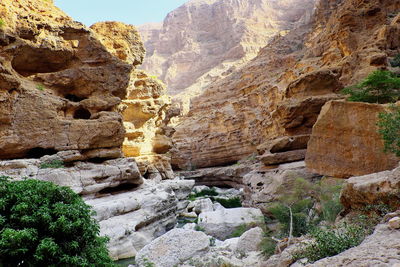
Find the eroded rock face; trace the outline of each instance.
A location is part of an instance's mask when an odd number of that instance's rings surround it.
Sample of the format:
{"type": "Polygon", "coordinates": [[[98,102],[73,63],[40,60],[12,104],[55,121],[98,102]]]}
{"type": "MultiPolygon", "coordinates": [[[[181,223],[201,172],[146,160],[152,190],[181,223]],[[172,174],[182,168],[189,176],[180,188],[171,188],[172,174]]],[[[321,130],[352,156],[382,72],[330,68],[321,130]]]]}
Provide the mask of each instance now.
{"type": "Polygon", "coordinates": [[[312,171],[320,174],[343,178],[351,176],[357,176],[392,169],[397,166],[398,160],[396,156],[392,154],[383,152],[384,147],[382,138],[378,131],[377,121],[379,113],[387,111],[387,107],[377,104],[359,103],[339,101],[330,101],[323,107],[315,125],[308,145],[306,161],[307,167],[312,171]]]}
{"type": "Polygon", "coordinates": [[[146,24],[138,28],[143,36],[147,52],[147,56],[142,67],[150,73],[158,75],[168,86],[169,93],[175,95],[184,91],[180,96],[190,98],[189,94],[194,94],[214,80],[228,75],[238,67],[257,55],[259,49],[265,45],[266,41],[276,34],[283,33],[294,25],[304,13],[311,12],[313,0],[302,1],[299,5],[297,0],[272,1],[264,0],[241,0],[237,1],[229,0],[216,1],[192,0],[168,14],[163,24],[146,24]]]}
{"type": "MultiPolygon", "coordinates": [[[[129,26],[121,24],[111,24],[107,26],[109,36],[123,29],[121,33],[112,35],[126,45],[132,53],[125,57],[121,56],[119,50],[109,50],[107,40],[98,40],[99,35],[83,25],[74,21],[53,5],[51,1],[33,1],[29,0],[15,1],[7,1],[0,2],[0,15],[5,24],[0,30],[0,63],[1,67],[0,76],[0,158],[39,157],[59,151],[74,150],[86,151],[95,149],[99,152],[103,149],[119,148],[124,138],[124,130],[120,114],[115,109],[125,95],[129,82],[131,70],[144,56],[143,46],[136,31],[129,26]]],[[[97,157],[96,153],[92,153],[92,157],[97,157]]]]}
{"type": "Polygon", "coordinates": [[[351,177],[346,181],[341,194],[341,202],[347,211],[362,209],[367,206],[382,205],[386,205],[392,208],[398,208],[400,201],[400,197],[398,193],[400,188],[400,168],[393,169],[395,170],[375,173],[362,176],[351,177]]]}
{"type": "MultiPolygon", "coordinates": [[[[395,17],[400,7],[400,1],[383,2],[376,0],[370,1],[358,0],[332,1],[318,1],[311,24],[304,23],[299,24],[284,36],[279,36],[269,41],[268,45],[261,49],[258,56],[225,78],[211,83],[201,95],[192,100],[189,113],[182,118],[173,137],[175,148],[172,153],[174,165],[185,170],[188,166],[207,167],[230,164],[254,152],[259,145],[271,143],[282,137],[299,138],[299,136],[309,135],[323,105],[328,101],[342,98],[336,93],[343,87],[358,82],[375,69],[388,67],[388,59],[396,55],[399,44],[396,35],[400,30],[399,19],[395,17]]],[[[291,148],[290,145],[275,153],[307,148],[305,147],[291,148]]],[[[302,158],[299,153],[295,158],[302,158]]]]}
{"type": "Polygon", "coordinates": [[[57,168],[45,168],[43,163],[48,163],[49,155],[39,159],[21,159],[5,161],[0,161],[0,176],[8,176],[14,179],[30,178],[53,182],[59,185],[69,187],[84,198],[86,203],[92,206],[96,214],[95,218],[100,222],[100,235],[110,237],[108,245],[110,256],[115,259],[121,259],[135,256],[138,251],[153,240],[174,227],[178,216],[186,207],[188,203],[187,198],[194,185],[194,181],[186,180],[178,180],[158,181],[144,180],[134,158],[122,158],[106,161],[102,163],[70,162],[69,167],[57,168]]]}

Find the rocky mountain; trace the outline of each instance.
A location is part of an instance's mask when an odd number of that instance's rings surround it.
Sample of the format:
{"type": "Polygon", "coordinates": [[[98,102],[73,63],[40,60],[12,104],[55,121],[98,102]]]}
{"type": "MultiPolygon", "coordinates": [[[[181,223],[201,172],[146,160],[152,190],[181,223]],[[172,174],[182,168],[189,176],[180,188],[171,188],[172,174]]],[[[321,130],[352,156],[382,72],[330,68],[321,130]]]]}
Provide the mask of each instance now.
{"type": "Polygon", "coordinates": [[[174,137],[175,149],[173,153],[173,162],[175,166],[184,169],[195,167],[205,167],[231,164],[257,151],[268,165],[302,159],[305,155],[305,149],[314,124],[324,103],[330,100],[342,98],[337,92],[345,86],[357,82],[374,70],[388,67],[388,58],[397,56],[400,43],[397,37],[400,29],[397,13],[399,9],[399,1],[368,1],[360,0],[348,1],[340,0],[334,1],[322,0],[317,3],[315,14],[311,23],[298,26],[283,36],[279,36],[270,41],[260,52],[258,56],[241,68],[224,79],[218,80],[207,87],[201,95],[193,99],[189,112],[178,126],[174,137]]]}
{"type": "Polygon", "coordinates": [[[162,24],[149,24],[143,25],[138,28],[143,38],[147,52],[142,68],[150,73],[158,76],[167,86],[169,93],[187,101],[193,96],[199,94],[203,88],[213,81],[228,76],[239,67],[257,55],[258,51],[275,35],[284,34],[298,24],[310,18],[314,0],[307,0],[303,1],[295,0],[191,0],[175,10],[169,13],[162,24]]]}

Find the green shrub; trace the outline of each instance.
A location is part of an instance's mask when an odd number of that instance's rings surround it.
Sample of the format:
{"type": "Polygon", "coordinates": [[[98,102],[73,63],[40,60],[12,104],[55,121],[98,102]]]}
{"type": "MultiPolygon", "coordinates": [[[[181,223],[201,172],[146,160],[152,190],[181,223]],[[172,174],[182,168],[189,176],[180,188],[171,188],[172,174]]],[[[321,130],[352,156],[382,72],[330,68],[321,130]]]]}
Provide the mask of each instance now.
{"type": "Polygon", "coordinates": [[[5,26],[5,22],[1,17],[0,19],[0,28],[3,28],[5,26]]]}
{"type": "Polygon", "coordinates": [[[107,239],[99,236],[99,224],[90,216],[94,214],[88,205],[83,202],[82,198],[67,187],[61,187],[49,182],[34,180],[11,181],[5,177],[0,177],[0,266],[114,266],[106,248],[107,239]]]}
{"type": "Polygon", "coordinates": [[[380,70],[376,70],[360,83],[349,87],[344,88],[341,92],[345,94],[350,96],[346,99],[349,101],[361,102],[376,103],[388,103],[395,102],[399,99],[400,93],[400,78],[396,74],[389,71],[380,70]]]}
{"type": "Polygon", "coordinates": [[[267,237],[264,237],[261,243],[261,249],[262,253],[265,257],[269,257],[273,255],[275,252],[276,247],[277,243],[277,242],[270,237],[266,236],[267,237]]]}
{"type": "Polygon", "coordinates": [[[230,198],[230,199],[219,198],[215,198],[211,197],[211,200],[220,203],[223,207],[228,208],[233,208],[242,207],[242,205],[241,201],[239,197],[230,198]]]}
{"type": "Polygon", "coordinates": [[[321,204],[322,220],[329,222],[335,222],[337,216],[343,208],[343,207],[340,201],[340,194],[342,187],[342,183],[338,184],[330,185],[331,184],[321,183],[320,186],[320,190],[318,200],[321,204]]]}
{"type": "Polygon", "coordinates": [[[189,200],[195,200],[196,198],[210,196],[218,196],[218,193],[217,193],[215,188],[210,188],[212,189],[204,189],[198,192],[196,190],[195,192],[190,194],[189,196],[189,200]]]}
{"type": "Polygon", "coordinates": [[[37,89],[41,91],[45,91],[43,90],[45,89],[43,85],[39,84],[37,84],[36,86],[36,90],[37,89]]]}
{"type": "Polygon", "coordinates": [[[235,229],[233,233],[231,234],[231,238],[238,237],[239,237],[248,230],[249,230],[249,226],[245,224],[243,224],[241,225],[235,229]]]}
{"type": "Polygon", "coordinates": [[[385,113],[379,113],[379,119],[377,124],[379,128],[378,132],[381,136],[384,142],[384,151],[393,153],[397,156],[400,156],[400,108],[393,106],[391,112],[385,113]]]}
{"type": "Polygon", "coordinates": [[[64,168],[65,166],[64,167],[64,162],[59,160],[54,160],[50,162],[45,162],[40,164],[39,168],[41,169],[52,168],[64,168]]]}
{"type": "Polygon", "coordinates": [[[362,227],[354,225],[345,225],[340,228],[336,229],[324,229],[316,228],[311,232],[311,236],[315,239],[312,243],[308,245],[299,253],[293,256],[295,260],[307,258],[309,262],[314,262],[320,259],[333,256],[338,254],[350,248],[358,245],[362,242],[366,235],[366,231],[362,227]]]}

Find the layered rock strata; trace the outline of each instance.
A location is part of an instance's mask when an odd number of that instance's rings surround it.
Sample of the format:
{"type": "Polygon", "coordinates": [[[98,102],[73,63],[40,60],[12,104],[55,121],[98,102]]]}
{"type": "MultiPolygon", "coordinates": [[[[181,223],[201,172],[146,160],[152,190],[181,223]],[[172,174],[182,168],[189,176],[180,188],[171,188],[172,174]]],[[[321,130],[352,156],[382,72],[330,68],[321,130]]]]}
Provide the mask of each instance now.
{"type": "MultiPolygon", "coordinates": [[[[126,56],[120,55],[119,51],[109,51],[104,42],[98,39],[99,35],[83,25],[73,20],[53,5],[51,1],[38,1],[24,0],[20,1],[1,1],[0,6],[0,15],[3,22],[0,31],[0,83],[0,158],[18,158],[29,157],[37,158],[47,154],[53,154],[58,151],[79,150],[83,152],[91,150],[114,149],[120,148],[125,133],[121,116],[115,109],[125,95],[129,83],[131,70],[140,62],[144,55],[143,45],[139,40],[139,36],[132,26],[123,26],[127,36],[114,35],[115,39],[131,38],[124,49],[129,46],[132,53],[126,56]]],[[[110,24],[107,29],[114,29],[120,24],[110,24]]],[[[92,153],[93,159],[102,155],[99,153],[92,153]]]]}
{"type": "Polygon", "coordinates": [[[276,34],[283,34],[301,20],[302,15],[311,13],[313,0],[302,1],[300,6],[297,0],[272,1],[264,0],[218,0],[205,1],[201,0],[191,0],[169,13],[162,24],[147,24],[139,26],[147,51],[147,55],[142,67],[148,72],[159,76],[167,85],[170,94],[175,95],[181,93],[178,98],[190,98],[214,80],[227,76],[241,65],[257,55],[259,49],[265,45],[267,41],[276,34]]]}
{"type": "MultiPolygon", "coordinates": [[[[206,167],[230,164],[256,151],[257,147],[261,145],[265,147],[283,137],[296,138],[311,134],[312,126],[316,121],[321,108],[327,101],[342,98],[336,93],[345,86],[356,83],[378,68],[388,68],[388,59],[398,54],[400,43],[397,38],[400,28],[398,12],[400,4],[397,0],[388,2],[359,0],[333,1],[324,0],[318,2],[311,24],[302,23],[284,36],[278,36],[269,42],[252,61],[228,76],[209,85],[199,97],[193,99],[189,112],[178,126],[174,137],[175,149],[173,153],[173,165],[184,170],[189,166],[206,167]]],[[[288,161],[284,158],[299,159],[304,157],[304,153],[281,155],[271,161],[270,154],[306,149],[307,141],[295,146],[287,145],[274,152],[266,151],[268,164],[288,161]]]]}
{"type": "Polygon", "coordinates": [[[310,141],[308,145],[306,161],[307,167],[312,171],[324,175],[345,178],[352,176],[357,176],[392,169],[397,166],[399,160],[396,156],[390,153],[384,153],[383,139],[378,132],[377,122],[379,113],[387,112],[388,108],[383,105],[375,104],[347,102],[341,101],[333,101],[327,103],[322,109],[317,121],[314,125],[310,141]]]}
{"type": "Polygon", "coordinates": [[[106,161],[102,163],[76,162],[70,162],[69,167],[53,168],[48,168],[43,164],[48,163],[48,156],[41,159],[21,159],[6,161],[0,161],[0,176],[8,176],[14,179],[30,178],[53,182],[60,185],[69,187],[84,198],[86,203],[92,206],[96,214],[95,218],[100,222],[100,234],[110,238],[108,245],[111,257],[117,259],[133,257],[143,247],[159,236],[174,227],[177,221],[177,215],[185,209],[188,203],[187,198],[193,187],[195,181],[185,180],[171,180],[156,182],[144,180],[134,159],[130,158],[123,158],[106,161]]]}

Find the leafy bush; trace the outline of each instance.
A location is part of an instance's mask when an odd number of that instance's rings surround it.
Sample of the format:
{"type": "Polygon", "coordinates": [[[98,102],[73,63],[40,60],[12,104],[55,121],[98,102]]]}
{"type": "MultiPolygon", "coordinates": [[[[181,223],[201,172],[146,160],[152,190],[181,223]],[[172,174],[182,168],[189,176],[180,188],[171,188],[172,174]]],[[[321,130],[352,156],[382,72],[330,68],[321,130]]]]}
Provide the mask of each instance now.
{"type": "Polygon", "coordinates": [[[241,201],[239,197],[230,198],[230,199],[219,198],[215,198],[211,197],[211,200],[220,203],[223,207],[228,208],[233,208],[242,207],[242,205],[241,201]]]}
{"type": "Polygon", "coordinates": [[[39,168],[41,169],[52,168],[64,168],[64,162],[59,160],[54,160],[50,162],[45,162],[40,164],[39,168]]]}
{"type": "Polygon", "coordinates": [[[374,103],[388,103],[395,102],[399,99],[400,95],[400,78],[396,74],[389,71],[380,70],[376,70],[360,83],[349,87],[344,88],[341,92],[345,94],[350,96],[346,99],[349,101],[363,102],[374,103]]]}
{"type": "Polygon", "coordinates": [[[5,26],[5,22],[1,17],[0,19],[0,28],[3,28],[5,26]]]}
{"type": "Polygon", "coordinates": [[[400,156],[400,108],[393,106],[391,112],[385,113],[379,113],[379,119],[377,124],[380,129],[378,131],[384,141],[384,152],[391,152],[397,155],[395,156],[400,156]]]}
{"type": "Polygon", "coordinates": [[[0,266],[114,266],[108,255],[106,247],[107,238],[99,237],[99,224],[90,216],[94,214],[88,205],[86,205],[80,197],[67,187],[61,187],[49,182],[34,180],[11,181],[5,177],[0,177],[0,266]]]}
{"type": "Polygon", "coordinates": [[[300,253],[292,256],[297,260],[303,258],[307,258],[309,262],[314,262],[320,259],[333,256],[338,254],[350,248],[358,245],[362,242],[366,235],[366,231],[362,227],[354,225],[345,225],[340,228],[336,229],[324,229],[316,228],[311,232],[311,236],[315,239],[313,242],[305,247],[300,253]]]}
{"type": "Polygon", "coordinates": [[[249,230],[250,226],[246,225],[247,224],[243,224],[241,225],[235,229],[233,233],[231,234],[231,238],[238,237],[239,237],[248,230],[249,230]]]}
{"type": "Polygon", "coordinates": [[[189,200],[194,200],[199,197],[212,196],[218,196],[218,193],[217,193],[215,188],[210,188],[212,189],[204,189],[198,192],[196,190],[195,192],[190,194],[189,196],[189,200]]]}

